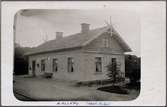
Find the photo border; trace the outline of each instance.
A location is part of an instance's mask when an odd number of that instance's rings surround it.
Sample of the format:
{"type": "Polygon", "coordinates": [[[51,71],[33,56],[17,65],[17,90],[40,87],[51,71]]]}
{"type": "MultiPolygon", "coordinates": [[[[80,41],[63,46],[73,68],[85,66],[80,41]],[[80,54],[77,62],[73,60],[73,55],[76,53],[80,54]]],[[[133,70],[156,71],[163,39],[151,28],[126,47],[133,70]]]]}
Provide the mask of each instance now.
{"type": "MultiPolygon", "coordinates": [[[[13,2],[14,0],[3,0],[2,3],[6,1],[10,1],[10,2],[13,2]]],[[[40,2],[40,1],[45,1],[45,0],[34,0],[40,2]]],[[[20,2],[24,0],[17,0],[16,2],[18,2],[18,1],[20,2]]],[[[157,0],[149,0],[149,1],[157,1],[157,0]]],[[[101,105],[100,106],[106,106],[106,105],[103,104],[101,105]]],[[[158,0],[158,1],[165,1],[166,2],[165,0],[158,0]]],[[[55,1],[55,0],[49,0],[49,1],[55,1]]],[[[111,1],[111,0],[105,0],[105,1],[111,1]]],[[[0,66],[1,67],[1,71],[3,70],[2,67],[0,66]]],[[[1,60],[1,63],[3,63],[3,61],[1,60]]],[[[1,30],[3,26],[1,26],[1,30]]],[[[1,55],[2,55],[2,51],[1,51],[1,55]]],[[[63,106],[67,106],[67,105],[63,105],[63,106]]],[[[100,0],[97,0],[97,1],[100,1],[100,0]]],[[[131,0],[128,0],[128,1],[131,1],[131,0]]],[[[1,17],[2,17],[2,14],[1,14],[1,17]]],[[[4,43],[1,41],[1,43],[4,43]]],[[[59,105],[59,106],[62,106],[62,105],[59,105]]],[[[28,2],[30,2],[29,0],[28,2]]],[[[3,6],[1,5],[1,7],[3,6]]],[[[1,33],[1,35],[3,34],[1,33]]],[[[107,106],[109,106],[108,104],[107,106]]],[[[33,0],[31,2],[33,1],[34,2],[33,0]]],[[[66,0],[63,0],[66,1],[66,0]]],[[[119,1],[122,1],[122,0],[119,1]]],[[[2,8],[3,11],[3,8],[2,8]]],[[[2,77],[2,74],[1,77],[2,77]]],[[[2,99],[2,96],[1,96],[2,99]]],[[[94,105],[91,105],[94,106],[94,105]]],[[[2,46],[2,44],[1,45],[2,46]]],[[[26,1],[26,0],[25,1],[26,1]]],[[[75,1],[75,0],[74,0],[75,1]]],[[[77,0],[78,1],[78,0],[77,0]]],[[[82,1],[82,0],[81,1],[82,1]]],[[[132,1],[133,1],[133,0],[132,1]]],[[[144,1],[144,0],[143,1],[144,1]]],[[[57,1],[56,1],[57,2],[57,1]]],[[[62,1],[63,2],[63,1],[62,1]]],[[[2,40],[2,39],[1,39],[2,40]]],[[[2,49],[2,48],[1,48],[2,49]]],[[[166,58],[167,59],[167,58],[166,58]]],[[[3,105],[2,105],[3,106],[3,105]]],[[[99,106],[99,105],[98,106],[99,106]]]]}

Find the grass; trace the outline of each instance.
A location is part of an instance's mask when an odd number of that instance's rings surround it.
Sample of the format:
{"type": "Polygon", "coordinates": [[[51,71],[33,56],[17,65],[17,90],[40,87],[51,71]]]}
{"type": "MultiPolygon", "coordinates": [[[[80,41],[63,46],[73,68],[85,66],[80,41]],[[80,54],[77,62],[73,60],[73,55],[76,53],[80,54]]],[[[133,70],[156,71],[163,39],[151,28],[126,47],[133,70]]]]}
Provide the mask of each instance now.
{"type": "Polygon", "coordinates": [[[129,94],[129,92],[124,88],[120,86],[108,86],[104,87],[101,87],[97,89],[99,90],[113,93],[124,94],[129,94]]]}

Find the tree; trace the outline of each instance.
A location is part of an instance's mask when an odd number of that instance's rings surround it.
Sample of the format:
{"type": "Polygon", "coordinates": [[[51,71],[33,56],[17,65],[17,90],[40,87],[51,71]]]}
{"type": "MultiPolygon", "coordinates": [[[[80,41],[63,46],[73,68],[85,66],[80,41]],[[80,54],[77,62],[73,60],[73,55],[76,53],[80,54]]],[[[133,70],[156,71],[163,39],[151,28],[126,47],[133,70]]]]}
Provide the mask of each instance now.
{"type": "Polygon", "coordinates": [[[108,76],[110,79],[111,80],[114,82],[116,82],[116,77],[118,74],[117,70],[116,69],[116,63],[111,63],[111,61],[107,67],[108,69],[108,76]]]}
{"type": "Polygon", "coordinates": [[[27,57],[24,56],[24,54],[32,49],[33,48],[25,47],[21,47],[19,44],[15,43],[15,49],[14,53],[15,51],[14,58],[14,73],[15,75],[19,75],[28,74],[28,61],[27,57]]]}
{"type": "Polygon", "coordinates": [[[140,74],[141,76],[140,69],[140,57],[138,57],[134,55],[126,55],[125,58],[125,76],[129,78],[131,83],[133,84],[134,82],[134,84],[138,81],[140,80],[140,74]]]}
{"type": "Polygon", "coordinates": [[[122,81],[123,79],[120,74],[120,72],[118,68],[117,67],[117,63],[116,62],[112,62],[111,64],[111,61],[107,67],[108,73],[109,74],[107,74],[109,78],[112,83],[116,83],[122,81]]]}

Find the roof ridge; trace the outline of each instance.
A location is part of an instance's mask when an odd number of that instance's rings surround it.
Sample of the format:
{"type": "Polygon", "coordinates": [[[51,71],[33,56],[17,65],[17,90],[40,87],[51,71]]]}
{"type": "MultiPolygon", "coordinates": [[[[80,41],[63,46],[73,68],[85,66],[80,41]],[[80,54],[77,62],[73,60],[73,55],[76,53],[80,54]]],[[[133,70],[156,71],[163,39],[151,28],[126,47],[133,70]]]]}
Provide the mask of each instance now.
{"type": "MultiPolygon", "coordinates": [[[[91,32],[92,31],[101,29],[106,27],[108,26],[103,26],[105,27],[99,27],[92,29],[90,29],[87,33],[91,32]]],[[[79,32],[77,33],[75,33],[68,36],[64,36],[63,38],[64,38],[75,35],[80,34],[84,34],[86,33],[79,32]]]]}
{"type": "MultiPolygon", "coordinates": [[[[63,37],[62,40],[68,38],[72,36],[79,36],[79,34],[87,34],[85,33],[79,32],[77,33],[76,33],[66,36],[63,37]]],[[[106,27],[107,29],[107,26],[103,26],[105,27],[100,27],[92,29],[90,29],[87,33],[93,32],[93,31],[101,29],[106,27]]],[[[52,39],[52,40],[47,41],[38,45],[39,46],[35,46],[37,47],[41,46],[49,42],[56,41],[58,41],[56,39],[52,39]]],[[[60,41],[60,40],[59,39],[59,41],[60,41]]]]}

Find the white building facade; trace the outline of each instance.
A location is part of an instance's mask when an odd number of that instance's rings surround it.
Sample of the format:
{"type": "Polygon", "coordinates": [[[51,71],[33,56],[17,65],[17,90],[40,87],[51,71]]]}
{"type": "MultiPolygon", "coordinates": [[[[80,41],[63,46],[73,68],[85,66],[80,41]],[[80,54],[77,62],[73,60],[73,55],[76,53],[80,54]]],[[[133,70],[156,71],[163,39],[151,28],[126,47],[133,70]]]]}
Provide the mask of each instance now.
{"type": "Polygon", "coordinates": [[[107,69],[107,65],[110,63],[116,63],[120,75],[124,77],[125,75],[125,57],[124,53],[132,50],[127,45],[115,30],[108,26],[107,27],[99,28],[92,30],[89,29],[89,24],[83,23],[85,24],[81,24],[81,32],[67,37],[62,37],[62,33],[57,33],[57,39],[55,40],[49,41],[39,46],[33,51],[26,54],[28,56],[29,60],[29,74],[32,75],[36,76],[40,76],[47,72],[53,74],[52,78],[66,80],[82,81],[103,80],[108,79],[107,73],[108,73],[107,69]]]}

